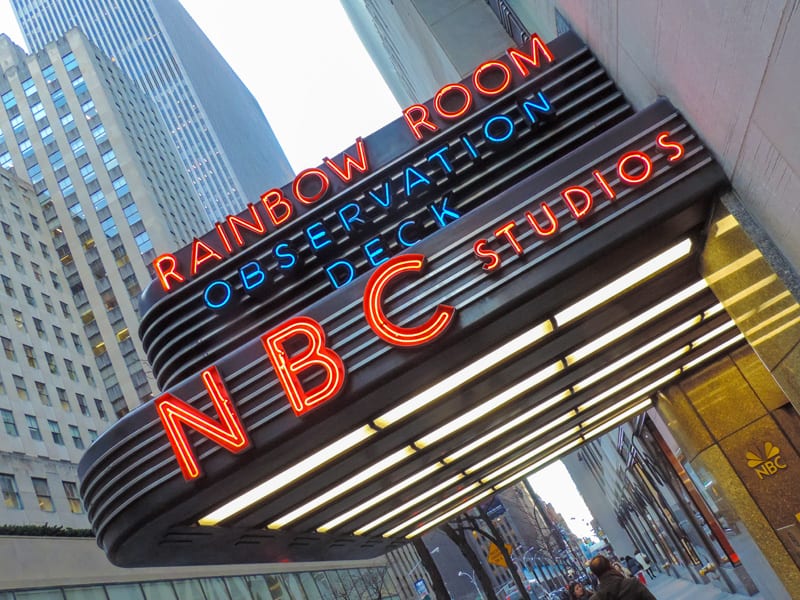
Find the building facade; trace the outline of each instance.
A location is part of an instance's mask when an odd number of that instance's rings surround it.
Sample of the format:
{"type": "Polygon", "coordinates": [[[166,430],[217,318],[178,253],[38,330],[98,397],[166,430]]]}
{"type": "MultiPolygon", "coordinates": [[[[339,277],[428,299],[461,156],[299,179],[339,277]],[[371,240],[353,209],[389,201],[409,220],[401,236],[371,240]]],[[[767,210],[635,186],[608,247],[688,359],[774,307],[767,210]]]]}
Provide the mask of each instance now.
{"type": "Polygon", "coordinates": [[[103,388],[99,369],[77,312],[37,195],[32,186],[3,170],[0,174],[0,224],[2,228],[0,269],[3,286],[0,323],[0,341],[3,347],[0,392],[0,414],[3,420],[0,435],[0,483],[3,499],[0,509],[0,523],[7,525],[45,524],[82,529],[90,527],[78,494],[77,464],[83,452],[115,418],[103,388]]]}
{"type": "Polygon", "coordinates": [[[27,44],[32,51],[37,51],[75,27],[79,28],[134,81],[151,97],[166,124],[187,174],[204,209],[208,225],[243,210],[248,202],[256,202],[261,193],[290,179],[293,172],[256,100],[177,0],[138,0],[120,3],[109,0],[83,0],[76,2],[15,0],[12,4],[27,44]]]}
{"type": "Polygon", "coordinates": [[[4,110],[0,112],[0,165],[32,183],[43,212],[42,226],[53,234],[56,254],[74,308],[88,338],[88,347],[100,372],[99,381],[113,413],[121,415],[139,402],[129,405],[130,399],[146,400],[155,388],[145,364],[139,341],[131,333],[136,330],[139,294],[151,277],[150,262],[157,253],[181,240],[189,240],[204,227],[205,219],[158,114],[149,99],[77,29],[35,54],[27,55],[6,37],[0,37],[1,86],[4,110]]]}

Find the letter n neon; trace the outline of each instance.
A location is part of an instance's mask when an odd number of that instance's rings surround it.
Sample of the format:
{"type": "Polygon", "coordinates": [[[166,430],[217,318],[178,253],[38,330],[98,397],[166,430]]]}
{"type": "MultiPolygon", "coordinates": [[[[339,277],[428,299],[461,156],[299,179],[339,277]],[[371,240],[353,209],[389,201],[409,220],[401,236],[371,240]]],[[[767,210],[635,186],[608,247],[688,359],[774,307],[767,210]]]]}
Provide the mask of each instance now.
{"type": "Polygon", "coordinates": [[[201,373],[202,380],[220,420],[215,420],[169,393],[165,393],[155,400],[155,406],[166,432],[185,479],[190,480],[198,478],[201,473],[197,458],[188,439],[184,426],[187,426],[233,453],[239,453],[250,447],[250,441],[228,395],[216,367],[212,366],[201,373]]]}

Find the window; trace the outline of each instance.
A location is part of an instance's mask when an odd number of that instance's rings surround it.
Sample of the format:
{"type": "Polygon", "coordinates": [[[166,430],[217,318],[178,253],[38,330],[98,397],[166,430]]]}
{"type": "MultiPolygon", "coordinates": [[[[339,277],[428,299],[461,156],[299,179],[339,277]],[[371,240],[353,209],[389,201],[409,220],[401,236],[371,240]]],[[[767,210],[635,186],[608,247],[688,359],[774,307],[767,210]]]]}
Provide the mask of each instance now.
{"type": "Polygon", "coordinates": [[[64,361],[66,370],[69,378],[74,381],[78,381],[77,373],[75,369],[74,364],[71,360],[65,358],[64,361]]]}
{"type": "Polygon", "coordinates": [[[39,283],[43,282],[43,278],[41,269],[40,265],[34,262],[31,262],[32,269],[33,271],[34,277],[39,283]]]}
{"type": "Polygon", "coordinates": [[[45,351],[45,356],[49,369],[52,374],[58,374],[58,368],[55,359],[54,355],[50,353],[45,351]]]}
{"type": "Polygon", "coordinates": [[[80,354],[84,354],[85,351],[79,336],[75,333],[71,333],[72,339],[73,344],[75,348],[80,354]]]}
{"type": "Polygon", "coordinates": [[[8,338],[0,337],[4,349],[5,355],[7,359],[12,361],[16,361],[16,357],[15,352],[12,341],[8,338]]]}
{"type": "Polygon", "coordinates": [[[107,421],[108,417],[104,407],[101,399],[96,398],[94,399],[97,411],[99,416],[102,420],[107,421]]]}
{"type": "Polygon", "coordinates": [[[92,429],[88,429],[89,439],[90,437],[90,442],[94,442],[98,437],[98,433],[97,431],[92,429]]]}
{"type": "Polygon", "coordinates": [[[25,298],[29,305],[36,307],[36,302],[33,296],[32,288],[24,284],[22,286],[25,298]]]}
{"type": "Polygon", "coordinates": [[[84,376],[88,384],[92,386],[92,387],[96,387],[96,382],[90,367],[86,365],[82,365],[84,376]]]}
{"type": "Polygon", "coordinates": [[[85,154],[86,153],[85,148],[84,142],[81,138],[77,138],[70,143],[71,148],[76,159],[85,154]]]}
{"type": "Polygon", "coordinates": [[[56,388],[59,399],[60,404],[63,410],[67,412],[72,412],[71,406],[68,399],[66,390],[62,388],[56,388]]]}
{"type": "Polygon", "coordinates": [[[77,60],[72,52],[70,52],[62,56],[63,63],[65,68],[68,72],[77,69],[78,65],[77,60]]]}
{"type": "Polygon", "coordinates": [[[62,301],[60,304],[61,309],[63,316],[70,319],[72,318],[70,310],[68,304],[62,301]]]}
{"type": "Polygon", "coordinates": [[[42,382],[36,381],[35,384],[38,395],[42,404],[46,406],[50,406],[52,405],[46,385],[42,382]]]}
{"type": "Polygon", "coordinates": [[[29,400],[28,392],[23,378],[15,374],[12,375],[19,399],[25,401],[29,400]]]}
{"type": "Polygon", "coordinates": [[[59,188],[61,191],[62,195],[67,196],[75,191],[70,177],[67,176],[62,179],[58,181],[59,188]]]}
{"type": "Polygon", "coordinates": [[[64,445],[64,440],[59,425],[56,421],[48,420],[48,424],[51,432],[54,443],[58,445],[64,445]]]}
{"type": "Polygon", "coordinates": [[[33,81],[30,77],[25,79],[21,84],[27,98],[33,95],[37,91],[33,81]]]}
{"type": "Polygon", "coordinates": [[[25,416],[30,436],[33,440],[39,441],[43,440],[41,432],[39,426],[37,418],[35,416],[26,414],[25,416]]]}
{"type": "Polygon", "coordinates": [[[4,275],[1,275],[2,281],[5,292],[10,298],[16,298],[15,293],[11,279],[4,275]]]}
{"type": "Polygon", "coordinates": [[[13,414],[10,410],[4,409],[0,409],[0,417],[2,419],[6,434],[13,437],[18,437],[18,431],[16,423],[13,414]]]}
{"type": "Polygon", "coordinates": [[[9,91],[1,95],[0,97],[6,109],[9,109],[17,105],[16,100],[13,91],[9,91]]]}
{"type": "Polygon", "coordinates": [[[35,121],[39,121],[46,117],[45,110],[42,103],[39,102],[31,106],[31,111],[34,117],[35,121]]]}
{"type": "Polygon", "coordinates": [[[91,414],[87,403],[86,398],[83,394],[76,393],[76,397],[81,413],[85,416],[91,416],[91,414]]]}
{"type": "Polygon", "coordinates": [[[79,496],[77,486],[75,482],[63,481],[63,486],[66,498],[67,498],[71,512],[75,514],[82,514],[84,511],[79,496]]]}
{"type": "Polygon", "coordinates": [[[33,347],[27,345],[23,345],[24,352],[29,366],[34,368],[38,368],[38,364],[35,355],[33,347]]]}
{"type": "Polygon", "coordinates": [[[97,179],[96,174],[93,165],[90,163],[88,163],[80,168],[80,172],[85,184],[88,184],[97,179]]]}
{"type": "Polygon", "coordinates": [[[21,331],[26,332],[27,330],[22,313],[16,309],[12,309],[12,315],[17,328],[21,331]]]}
{"type": "Polygon", "coordinates": [[[57,343],[61,346],[66,347],[66,344],[62,329],[54,324],[53,326],[54,333],[57,343]]]}
{"type": "Polygon", "coordinates": [[[43,323],[39,318],[33,317],[34,326],[36,331],[39,338],[47,340],[46,332],[43,323]]]}
{"type": "Polygon", "coordinates": [[[54,171],[64,167],[65,163],[60,151],[56,150],[56,151],[49,155],[49,161],[54,171]]]}
{"type": "MultiPolygon", "coordinates": [[[[52,127],[48,125],[39,130],[40,136],[44,145],[51,143],[54,139],[52,127]]],[[[37,183],[34,180],[33,183],[37,183]]]]}
{"type": "Polygon", "coordinates": [[[51,299],[49,295],[42,293],[42,298],[44,306],[46,311],[51,314],[55,314],[54,308],[51,299]]]}
{"type": "Polygon", "coordinates": [[[74,425],[69,425],[70,435],[73,441],[74,446],[78,449],[81,450],[85,448],[85,446],[80,434],[79,428],[74,425]]]}
{"type": "Polygon", "coordinates": [[[47,512],[54,512],[54,506],[47,481],[43,478],[36,478],[32,477],[31,479],[33,484],[34,491],[37,497],[40,510],[47,512]]]}
{"type": "Polygon", "coordinates": [[[39,242],[40,250],[44,258],[48,259],[49,261],[50,257],[50,254],[47,245],[42,242],[39,242]]]}
{"type": "Polygon", "coordinates": [[[6,508],[12,509],[23,510],[23,505],[18,490],[14,476],[10,474],[0,474],[0,490],[2,491],[3,499],[6,508]]]}

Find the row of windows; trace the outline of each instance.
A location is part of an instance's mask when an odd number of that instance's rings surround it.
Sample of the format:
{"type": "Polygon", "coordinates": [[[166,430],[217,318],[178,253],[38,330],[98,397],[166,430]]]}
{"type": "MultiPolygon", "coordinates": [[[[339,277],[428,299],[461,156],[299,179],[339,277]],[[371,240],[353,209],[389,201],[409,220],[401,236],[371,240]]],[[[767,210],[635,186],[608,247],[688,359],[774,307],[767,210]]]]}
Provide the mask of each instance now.
{"type": "MultiPolygon", "coordinates": [[[[13,412],[7,409],[0,409],[0,415],[5,433],[10,437],[19,437],[19,430],[13,412]]],[[[36,415],[25,414],[25,420],[31,439],[35,441],[43,441],[43,436],[36,415]]],[[[66,444],[59,422],[47,419],[50,434],[55,444],[63,446],[66,444]]],[[[79,450],[85,449],[85,444],[78,425],[69,424],[68,427],[70,437],[75,448],[79,450]]],[[[97,430],[92,429],[88,429],[89,441],[92,442],[99,436],[97,430]]]]}
{"type": "MultiPolygon", "coordinates": [[[[0,474],[0,492],[2,492],[3,502],[7,509],[18,510],[23,510],[24,506],[14,474],[0,474]]],[[[46,512],[55,512],[55,506],[47,479],[35,477],[31,477],[33,489],[37,499],[40,510],[46,512]]],[[[62,481],[64,491],[70,511],[75,514],[82,514],[84,510],[78,492],[76,482],[62,481]]]]}
{"type": "MultiPolygon", "coordinates": [[[[18,398],[23,401],[30,401],[30,396],[24,378],[16,374],[12,373],[12,377],[18,398]]],[[[43,406],[52,406],[52,401],[46,384],[39,381],[35,381],[35,385],[38,396],[43,406]]],[[[56,387],[57,395],[61,408],[66,412],[72,412],[72,407],[65,389],[60,387],[56,387]]],[[[85,395],[77,392],[75,394],[77,403],[81,414],[88,417],[92,415],[85,395]]],[[[94,402],[98,417],[103,420],[108,420],[108,416],[102,400],[95,397],[94,402]]],[[[1,375],[0,377],[0,394],[5,395],[6,391],[5,384],[1,375]]],[[[86,367],[83,374],[87,374],[86,367]]],[[[91,377],[91,371],[87,372],[91,377]]],[[[93,376],[91,381],[94,382],[93,376]]]]}
{"type": "MultiPolygon", "coordinates": [[[[12,309],[12,316],[14,324],[22,333],[28,333],[28,328],[23,313],[16,309],[12,309]]],[[[44,323],[42,320],[36,317],[32,317],[35,331],[40,339],[47,341],[48,337],[44,323]]],[[[67,344],[63,329],[56,325],[51,325],[57,344],[62,347],[66,348],[67,344]]],[[[84,345],[79,335],[71,331],[72,344],[77,352],[81,354],[85,353],[84,345]]],[[[6,320],[5,315],[0,309],[0,325],[6,325],[6,320]]],[[[93,377],[90,371],[87,375],[87,381],[94,386],[93,377]]],[[[12,360],[16,360],[14,352],[14,358],[8,357],[12,360]]],[[[11,350],[13,354],[13,345],[10,345],[11,350]]]]}

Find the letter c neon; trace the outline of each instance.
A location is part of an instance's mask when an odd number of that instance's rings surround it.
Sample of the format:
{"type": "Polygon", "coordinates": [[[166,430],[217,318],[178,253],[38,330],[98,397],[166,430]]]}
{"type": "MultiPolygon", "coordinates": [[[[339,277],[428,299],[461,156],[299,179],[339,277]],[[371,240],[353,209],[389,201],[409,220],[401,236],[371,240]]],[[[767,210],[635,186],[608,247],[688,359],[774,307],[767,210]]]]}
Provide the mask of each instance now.
{"type": "Polygon", "coordinates": [[[407,273],[421,271],[425,264],[425,256],[420,254],[409,254],[395,257],[382,264],[372,275],[366,284],[363,301],[363,306],[366,320],[378,337],[395,346],[410,347],[421,345],[431,342],[444,332],[452,323],[455,310],[453,306],[439,304],[430,319],[422,325],[411,327],[402,327],[389,321],[383,310],[382,299],[386,289],[396,277],[407,273]]]}

